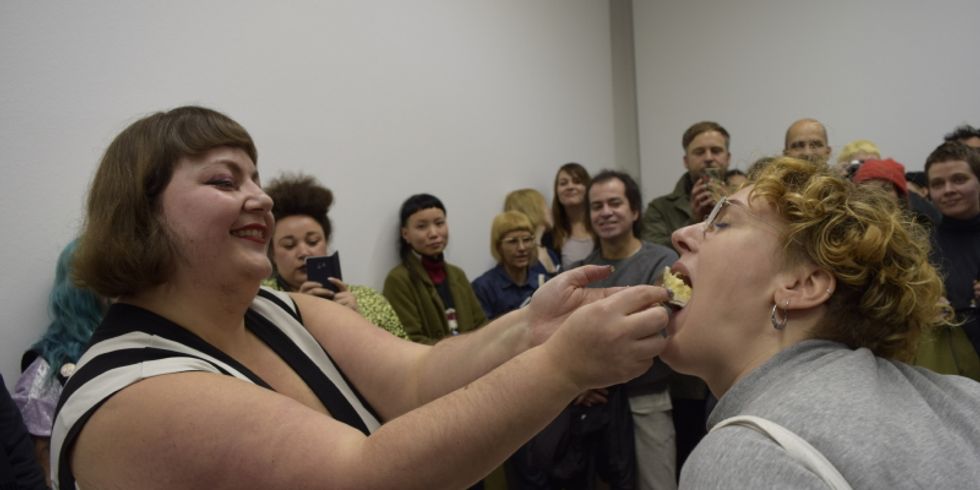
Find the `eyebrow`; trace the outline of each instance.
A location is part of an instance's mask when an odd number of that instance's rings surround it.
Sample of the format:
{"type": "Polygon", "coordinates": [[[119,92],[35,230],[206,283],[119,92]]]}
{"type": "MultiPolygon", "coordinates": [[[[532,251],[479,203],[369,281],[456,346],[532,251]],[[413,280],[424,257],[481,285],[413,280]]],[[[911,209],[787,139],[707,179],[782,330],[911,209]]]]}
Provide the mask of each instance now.
{"type": "MultiPolygon", "coordinates": [[[[205,163],[206,166],[222,166],[227,168],[234,173],[236,177],[245,175],[245,172],[241,165],[235,160],[224,158],[223,158],[205,163]]],[[[259,173],[257,169],[250,174],[250,179],[256,182],[259,182],[259,173]]]]}

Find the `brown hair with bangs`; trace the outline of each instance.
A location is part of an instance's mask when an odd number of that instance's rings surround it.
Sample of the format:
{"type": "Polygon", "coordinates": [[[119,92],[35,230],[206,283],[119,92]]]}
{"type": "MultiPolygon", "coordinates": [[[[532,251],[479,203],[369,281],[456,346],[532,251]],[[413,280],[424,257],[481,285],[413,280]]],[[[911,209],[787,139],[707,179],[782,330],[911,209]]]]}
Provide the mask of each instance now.
{"type": "Polygon", "coordinates": [[[90,188],[87,204],[87,213],[74,260],[74,280],[106,297],[117,297],[133,294],[166,282],[173,272],[177,252],[160,216],[159,199],[170,180],[179,158],[197,156],[217,147],[241,148],[256,163],[257,153],[252,139],[243,127],[223,114],[203,107],[185,106],[145,117],[131,124],[112,141],[102,158],[90,188]]]}
{"type": "Polygon", "coordinates": [[[837,341],[854,348],[864,347],[881,357],[908,361],[914,356],[920,334],[925,330],[951,323],[951,311],[940,303],[945,294],[942,279],[928,259],[929,243],[926,232],[884,192],[872,192],[834,174],[830,168],[789,157],[778,157],[757,174],[750,198],[764,198],[788,224],[785,239],[786,259],[791,263],[808,261],[832,273],[838,282],[836,288],[826,305],[827,313],[811,334],[813,338],[837,341]]]}
{"type": "MultiPolygon", "coordinates": [[[[587,190],[591,182],[590,174],[581,164],[574,162],[570,162],[561,166],[554,179],[552,209],[553,227],[552,231],[553,239],[553,245],[556,250],[560,251],[564,243],[571,235],[571,223],[567,212],[559,200],[558,189],[558,184],[561,172],[567,173],[572,179],[576,183],[582,184],[587,190]]],[[[591,232],[591,227],[587,208],[585,220],[586,228],[591,232]]]]}

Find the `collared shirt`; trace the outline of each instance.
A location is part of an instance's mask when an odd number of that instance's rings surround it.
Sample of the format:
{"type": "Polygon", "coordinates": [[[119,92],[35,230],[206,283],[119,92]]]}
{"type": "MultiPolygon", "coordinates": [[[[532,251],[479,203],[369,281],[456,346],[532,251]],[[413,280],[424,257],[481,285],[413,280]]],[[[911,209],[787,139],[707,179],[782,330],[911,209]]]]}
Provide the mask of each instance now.
{"type": "Polygon", "coordinates": [[[515,283],[506,272],[504,267],[501,263],[484,273],[472,282],[473,289],[488,319],[493,319],[522,306],[541,285],[552,276],[544,268],[540,263],[536,262],[528,269],[527,282],[521,285],[515,283]]]}

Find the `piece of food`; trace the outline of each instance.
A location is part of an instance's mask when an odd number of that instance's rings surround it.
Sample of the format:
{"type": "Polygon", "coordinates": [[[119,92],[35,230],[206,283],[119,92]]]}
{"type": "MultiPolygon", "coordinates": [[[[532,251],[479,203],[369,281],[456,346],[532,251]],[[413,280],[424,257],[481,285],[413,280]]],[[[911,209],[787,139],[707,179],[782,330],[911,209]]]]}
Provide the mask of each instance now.
{"type": "Polygon", "coordinates": [[[665,269],[663,276],[663,287],[671,291],[673,296],[669,303],[682,307],[685,307],[690,298],[692,292],[691,287],[686,284],[683,280],[668,269],[665,269]]]}

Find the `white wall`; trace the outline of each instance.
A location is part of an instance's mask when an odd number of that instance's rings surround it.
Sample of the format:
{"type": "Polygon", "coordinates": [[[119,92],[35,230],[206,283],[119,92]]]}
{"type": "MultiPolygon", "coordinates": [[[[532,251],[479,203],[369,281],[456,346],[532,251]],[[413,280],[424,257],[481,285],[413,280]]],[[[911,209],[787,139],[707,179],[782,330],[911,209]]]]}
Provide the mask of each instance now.
{"type": "Polygon", "coordinates": [[[473,0],[244,2],[231,0],[148,2],[41,2],[0,2],[0,161],[6,177],[0,184],[0,239],[5,261],[0,330],[0,369],[9,388],[16,380],[20,355],[46,328],[45,303],[58,253],[78,230],[87,184],[106,145],[124,126],[146,113],[191,103],[217,108],[244,124],[258,144],[260,171],[266,180],[283,170],[304,170],[319,177],[336,194],[334,244],[341,252],[346,279],[380,288],[386,272],[395,264],[398,206],[409,194],[426,191],[441,197],[448,207],[452,238],[447,256],[473,278],[492,264],[488,249],[489,224],[507,191],[532,185],[548,195],[555,170],[565,161],[578,160],[594,170],[613,164],[614,151],[609,3],[589,0],[473,0]]]}
{"type": "Polygon", "coordinates": [[[721,123],[732,134],[733,163],[744,169],[759,156],[781,152],[786,127],[797,118],[813,117],[825,122],[833,149],[861,137],[876,142],[885,154],[905,163],[909,170],[921,170],[926,157],[942,140],[942,136],[963,122],[980,125],[980,66],[978,62],[980,3],[975,0],[939,0],[931,2],[908,0],[744,0],[736,2],[701,0],[670,2],[635,0],[634,16],[641,164],[644,195],[652,198],[670,191],[683,172],[681,135],[694,122],[707,119],[721,123]]]}

